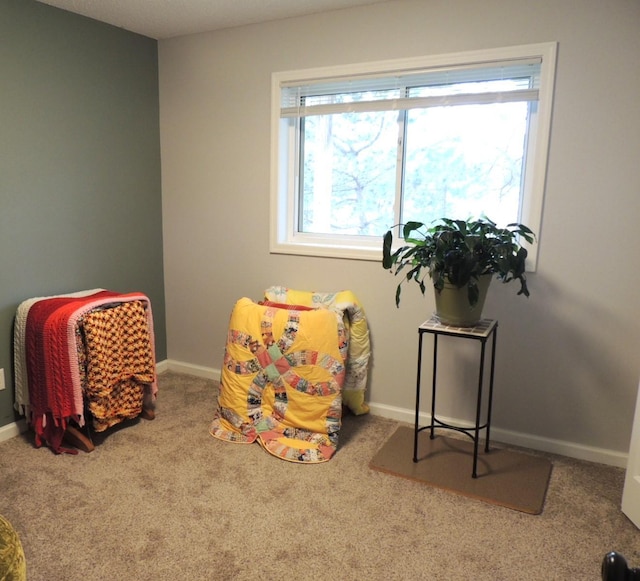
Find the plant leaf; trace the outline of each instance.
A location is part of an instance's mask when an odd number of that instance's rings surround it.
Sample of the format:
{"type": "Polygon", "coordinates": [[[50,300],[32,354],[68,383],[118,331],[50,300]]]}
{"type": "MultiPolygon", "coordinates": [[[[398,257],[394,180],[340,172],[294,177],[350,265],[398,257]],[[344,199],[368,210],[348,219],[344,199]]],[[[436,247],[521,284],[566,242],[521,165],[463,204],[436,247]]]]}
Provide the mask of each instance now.
{"type": "Polygon", "coordinates": [[[391,255],[391,251],[393,240],[393,235],[390,229],[384,236],[383,241],[383,258],[382,263],[384,268],[388,270],[393,266],[394,261],[391,255]]]}

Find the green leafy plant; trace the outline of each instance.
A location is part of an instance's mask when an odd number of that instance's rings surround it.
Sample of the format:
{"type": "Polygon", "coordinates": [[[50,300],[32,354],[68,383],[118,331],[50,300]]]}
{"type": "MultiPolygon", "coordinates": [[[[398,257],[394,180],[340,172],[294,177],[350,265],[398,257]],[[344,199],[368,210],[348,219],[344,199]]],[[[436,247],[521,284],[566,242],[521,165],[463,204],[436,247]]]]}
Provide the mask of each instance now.
{"type": "Polygon", "coordinates": [[[446,281],[459,288],[467,286],[469,303],[473,306],[477,303],[479,294],[478,280],[481,275],[494,275],[505,284],[515,279],[520,282],[519,294],[529,297],[525,269],[525,263],[528,252],[520,243],[521,238],[532,244],[535,240],[535,235],[528,227],[514,222],[503,228],[487,218],[462,220],[443,218],[430,227],[421,222],[411,221],[401,226],[404,245],[393,251],[393,229],[389,230],[383,237],[383,268],[403,277],[396,289],[396,307],[400,304],[402,283],[413,280],[418,284],[422,293],[426,291],[425,278],[429,274],[436,291],[441,292],[446,281]]]}

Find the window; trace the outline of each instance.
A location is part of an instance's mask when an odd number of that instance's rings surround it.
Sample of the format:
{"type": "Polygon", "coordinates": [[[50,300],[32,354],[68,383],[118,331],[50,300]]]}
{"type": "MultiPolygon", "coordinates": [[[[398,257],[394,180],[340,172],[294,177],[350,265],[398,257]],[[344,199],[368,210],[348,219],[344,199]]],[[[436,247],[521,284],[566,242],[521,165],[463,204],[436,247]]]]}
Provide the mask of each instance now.
{"type": "MultiPolygon", "coordinates": [[[[271,252],[377,260],[381,257],[382,236],[389,228],[409,220],[428,222],[443,217],[463,218],[486,216],[501,224],[519,221],[539,234],[551,113],[556,43],[303,71],[274,73],[272,81],[272,151],[271,252]]],[[[530,255],[535,266],[535,247],[530,255]]]]}

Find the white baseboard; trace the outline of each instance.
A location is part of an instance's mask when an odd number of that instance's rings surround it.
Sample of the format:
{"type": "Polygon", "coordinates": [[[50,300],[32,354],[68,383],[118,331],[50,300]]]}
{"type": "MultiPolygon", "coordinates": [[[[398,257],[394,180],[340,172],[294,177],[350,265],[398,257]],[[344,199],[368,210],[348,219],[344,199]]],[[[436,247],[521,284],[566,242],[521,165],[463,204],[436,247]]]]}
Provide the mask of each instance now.
{"type": "MultiPolygon", "coordinates": [[[[628,454],[601,448],[586,446],[581,444],[537,436],[493,427],[491,431],[491,440],[539,451],[551,453],[587,461],[625,468],[627,467],[628,454]]],[[[368,402],[372,415],[383,417],[411,424],[414,424],[415,411],[409,409],[368,402]]],[[[220,369],[194,365],[170,359],[166,361],[168,370],[220,381],[220,369]]],[[[456,425],[470,425],[455,418],[443,418],[442,421],[456,425]]],[[[429,425],[431,415],[422,413],[420,417],[421,425],[429,425]]]]}
{"type": "MultiPolygon", "coordinates": [[[[546,438],[529,434],[506,430],[495,427],[492,431],[492,440],[531,449],[570,457],[578,459],[624,468],[627,466],[628,454],[619,452],[565,441],[546,438]]],[[[220,369],[195,365],[170,359],[157,363],[157,373],[171,371],[219,381],[220,376],[220,369]]],[[[369,402],[371,414],[411,424],[414,422],[414,410],[369,402]]],[[[0,442],[5,441],[27,430],[26,420],[20,420],[0,427],[0,442]]],[[[430,420],[429,414],[420,414],[421,425],[427,425],[430,420]]],[[[465,423],[453,418],[441,418],[447,423],[465,425],[465,423]]]]}
{"type": "Polygon", "coordinates": [[[169,370],[168,360],[162,360],[164,361],[156,362],[156,370],[157,374],[160,374],[165,372],[169,370]]]}
{"type": "Polygon", "coordinates": [[[14,422],[0,427],[0,442],[8,440],[26,431],[27,429],[27,425],[25,420],[19,420],[18,422],[14,422]]]}
{"type": "MultiPolygon", "coordinates": [[[[588,461],[624,468],[627,466],[628,454],[606,449],[588,446],[580,444],[502,429],[494,427],[491,433],[492,440],[503,443],[588,461]]],[[[158,363],[157,368],[158,373],[171,371],[219,381],[220,377],[220,369],[205,367],[169,359],[158,363]]],[[[414,423],[415,411],[413,410],[369,402],[371,413],[378,416],[410,424],[414,423]]],[[[27,431],[27,426],[24,419],[0,427],[0,443],[27,431]]],[[[455,418],[443,418],[443,422],[466,426],[470,425],[455,418]]],[[[429,414],[421,413],[420,418],[421,425],[428,425],[430,418],[429,414]]]]}
{"type": "Polygon", "coordinates": [[[173,372],[186,374],[198,377],[219,381],[220,377],[220,370],[218,369],[181,362],[176,360],[169,359],[164,362],[166,362],[168,370],[173,372]]]}
{"type": "MultiPolygon", "coordinates": [[[[581,444],[548,438],[492,427],[491,432],[491,441],[504,443],[530,449],[618,467],[626,468],[627,464],[628,454],[600,448],[585,446],[581,444]]],[[[411,410],[369,402],[370,409],[372,414],[399,421],[413,425],[415,420],[415,410],[411,410]]],[[[471,427],[470,423],[455,418],[439,417],[443,422],[464,427],[471,427]]],[[[425,426],[430,424],[430,414],[420,413],[420,425],[425,426]]]]}
{"type": "MultiPolygon", "coordinates": [[[[25,418],[0,427],[0,442],[8,440],[28,430],[28,426],[25,418]]],[[[156,363],[156,370],[158,374],[162,373],[170,368],[167,360],[156,363]]]]}
{"type": "MultiPolygon", "coordinates": [[[[578,443],[570,442],[502,429],[494,427],[491,433],[491,440],[531,449],[618,467],[627,468],[628,454],[611,450],[583,445],[578,443]]],[[[220,369],[196,365],[171,359],[167,359],[157,363],[156,369],[159,374],[171,371],[219,381],[220,377],[220,369]]],[[[373,415],[411,424],[414,422],[415,411],[409,409],[368,402],[373,415]]],[[[5,441],[26,431],[27,425],[25,420],[21,420],[0,427],[0,442],[5,441]]],[[[466,425],[456,418],[443,418],[442,421],[457,425],[466,425]]],[[[420,417],[421,425],[427,425],[430,420],[429,414],[422,413],[420,417]]]]}

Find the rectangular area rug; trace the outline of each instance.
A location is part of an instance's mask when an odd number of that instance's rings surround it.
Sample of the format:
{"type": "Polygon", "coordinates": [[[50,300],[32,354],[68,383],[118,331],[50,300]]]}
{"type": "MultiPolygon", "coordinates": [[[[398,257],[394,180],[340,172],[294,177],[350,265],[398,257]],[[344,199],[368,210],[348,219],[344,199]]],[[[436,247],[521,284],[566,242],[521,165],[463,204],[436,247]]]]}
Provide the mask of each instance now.
{"type": "Polygon", "coordinates": [[[477,468],[477,478],[472,478],[473,440],[444,437],[436,430],[436,437],[431,441],[428,428],[419,433],[418,462],[413,463],[414,428],[401,426],[378,451],[370,463],[372,469],[420,482],[469,497],[530,514],[538,514],[542,512],[552,468],[552,464],[548,459],[524,453],[493,447],[488,453],[484,453],[484,443],[480,443],[477,468]]]}

